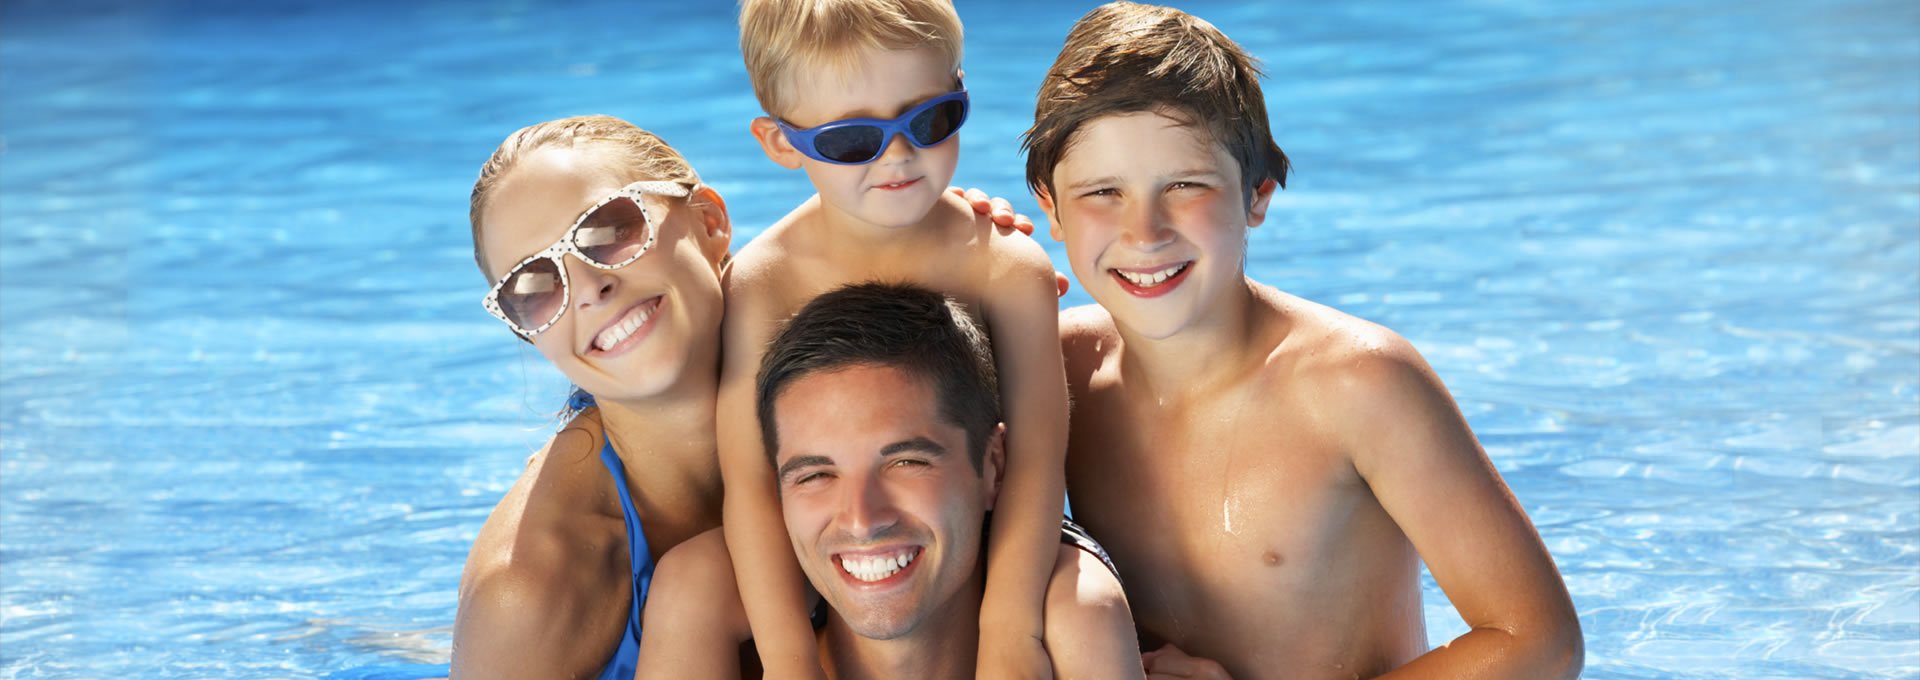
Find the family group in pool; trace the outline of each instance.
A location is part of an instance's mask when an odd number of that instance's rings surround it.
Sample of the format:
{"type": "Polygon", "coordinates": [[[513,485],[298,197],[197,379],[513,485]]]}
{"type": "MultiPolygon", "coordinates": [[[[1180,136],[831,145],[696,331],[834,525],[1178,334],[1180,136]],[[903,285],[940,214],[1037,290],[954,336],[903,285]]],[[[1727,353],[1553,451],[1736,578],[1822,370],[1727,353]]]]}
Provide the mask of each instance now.
{"type": "Polygon", "coordinates": [[[1566,588],[1540,538],[1430,367],[1394,332],[1257,282],[1244,274],[1248,230],[1261,226],[1289,164],[1272,137],[1253,59],[1213,25],[1173,8],[1116,1],[1077,21],[1041,85],[1025,144],[1028,183],[1091,306],[1058,311],[1062,285],[1025,219],[978,192],[948,192],[968,111],[960,22],[949,0],[744,0],[740,44],[763,116],[750,129],[770,161],[805,173],[818,192],[731,255],[732,227],[723,198],[665,141],[623,120],[594,115],[543,122],[512,133],[482,168],[470,202],[476,261],[492,285],[483,304],[576,385],[568,419],[489,515],[461,579],[451,672],[458,678],[1139,678],[1574,677],[1582,666],[1582,637],[1566,588]],[[1441,647],[1428,648],[1419,576],[1422,561],[1471,630],[1441,647]],[[1067,492],[1083,530],[1062,518],[1067,492]]]}

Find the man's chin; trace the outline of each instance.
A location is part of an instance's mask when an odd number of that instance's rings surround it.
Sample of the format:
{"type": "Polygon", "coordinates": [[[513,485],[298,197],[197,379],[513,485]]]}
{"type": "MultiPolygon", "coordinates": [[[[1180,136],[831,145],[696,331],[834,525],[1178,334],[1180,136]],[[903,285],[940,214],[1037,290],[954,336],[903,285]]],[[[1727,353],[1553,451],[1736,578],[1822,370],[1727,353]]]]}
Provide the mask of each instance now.
{"type": "Polygon", "coordinates": [[[915,599],[910,593],[891,593],[884,595],[859,595],[843,591],[827,597],[829,606],[847,629],[862,638],[874,640],[892,640],[907,636],[919,627],[926,617],[926,613],[913,606],[915,599]]]}

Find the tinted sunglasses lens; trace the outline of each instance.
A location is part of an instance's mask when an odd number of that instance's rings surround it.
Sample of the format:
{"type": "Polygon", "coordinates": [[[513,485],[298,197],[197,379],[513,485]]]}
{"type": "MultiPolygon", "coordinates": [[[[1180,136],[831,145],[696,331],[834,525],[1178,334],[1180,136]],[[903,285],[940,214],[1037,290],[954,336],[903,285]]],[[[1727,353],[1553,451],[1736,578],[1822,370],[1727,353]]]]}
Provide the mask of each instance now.
{"type": "Polygon", "coordinates": [[[884,140],[881,128],[869,125],[850,125],[822,131],[813,138],[813,149],[823,157],[834,162],[847,163],[862,163],[870,161],[877,157],[881,151],[884,140]]]}
{"type": "Polygon", "coordinates": [[[649,225],[643,208],[631,197],[622,196],[605,203],[583,219],[573,237],[575,247],[590,260],[599,264],[611,266],[627,263],[641,255],[648,239],[649,225]]]}
{"type": "Polygon", "coordinates": [[[565,289],[555,261],[550,258],[540,258],[527,263],[510,274],[497,293],[497,302],[507,318],[521,330],[530,332],[547,324],[555,318],[563,304],[565,289]]]}
{"type": "Polygon", "coordinates": [[[965,104],[957,100],[950,100],[934,106],[918,114],[910,122],[911,135],[919,146],[931,146],[944,141],[956,132],[964,118],[965,104]]]}

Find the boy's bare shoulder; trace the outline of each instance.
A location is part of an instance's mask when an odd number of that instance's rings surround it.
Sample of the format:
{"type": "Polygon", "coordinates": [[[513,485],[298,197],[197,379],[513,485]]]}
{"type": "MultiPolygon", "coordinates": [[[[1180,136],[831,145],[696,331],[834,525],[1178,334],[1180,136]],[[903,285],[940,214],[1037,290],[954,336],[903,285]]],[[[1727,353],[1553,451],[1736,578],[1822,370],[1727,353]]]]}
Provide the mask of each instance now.
{"type": "Polygon", "coordinates": [[[994,225],[988,216],[971,213],[971,208],[967,208],[971,217],[968,228],[985,240],[988,254],[997,271],[1003,274],[1031,275],[1042,272],[1051,283],[1054,270],[1051,260],[1040,243],[1029,235],[994,225]]]}
{"type": "Polygon", "coordinates": [[[998,280],[1010,275],[1028,275],[1044,267],[1051,277],[1051,263],[1043,248],[1029,236],[1010,229],[995,226],[989,216],[976,213],[965,199],[944,193],[928,214],[926,225],[934,227],[940,235],[921,255],[926,259],[940,262],[949,267],[956,265],[967,268],[998,280]]]}
{"type": "Polygon", "coordinates": [[[756,291],[777,280],[785,274],[790,258],[786,241],[796,215],[790,214],[754,238],[733,255],[722,280],[730,300],[737,291],[756,291]]]}
{"type": "Polygon", "coordinates": [[[1262,297],[1287,319],[1288,332],[1267,357],[1267,369],[1287,379],[1273,382],[1274,387],[1319,396],[1300,402],[1331,410],[1332,422],[1351,422],[1350,416],[1376,418],[1384,414],[1380,409],[1440,387],[1429,366],[1410,342],[1387,327],[1321,304],[1270,290],[1262,297]]]}

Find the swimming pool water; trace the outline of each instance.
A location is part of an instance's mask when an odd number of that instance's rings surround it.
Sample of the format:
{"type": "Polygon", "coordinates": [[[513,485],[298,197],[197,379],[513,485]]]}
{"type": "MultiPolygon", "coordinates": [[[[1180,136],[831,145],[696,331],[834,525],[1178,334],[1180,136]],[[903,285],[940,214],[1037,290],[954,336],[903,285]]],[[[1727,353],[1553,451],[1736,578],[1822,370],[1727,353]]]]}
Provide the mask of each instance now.
{"type": "MultiPolygon", "coordinates": [[[[365,664],[445,660],[459,569],[477,526],[549,429],[565,385],[475,303],[485,288],[471,261],[464,200],[480,161],[515,127],[564,114],[615,113],[664,135],[729,199],[742,242],[808,193],[804,178],[766,163],[744,130],[757,111],[737,55],[730,3],[312,3],[16,1],[0,5],[0,677],[304,677],[365,664]]],[[[1591,678],[1913,677],[1920,674],[1920,29],[1920,6],[1910,2],[1368,2],[1186,3],[1264,59],[1273,128],[1299,171],[1251,242],[1255,278],[1390,326],[1415,342],[1442,376],[1555,555],[1582,617],[1591,678]]],[[[1082,4],[962,0],[974,116],[963,136],[960,181],[1009,196],[1031,213],[1015,139],[1030,120],[1033,90],[1082,4]]],[[[1426,616],[1435,645],[1464,630],[1429,580],[1426,616]]]]}

